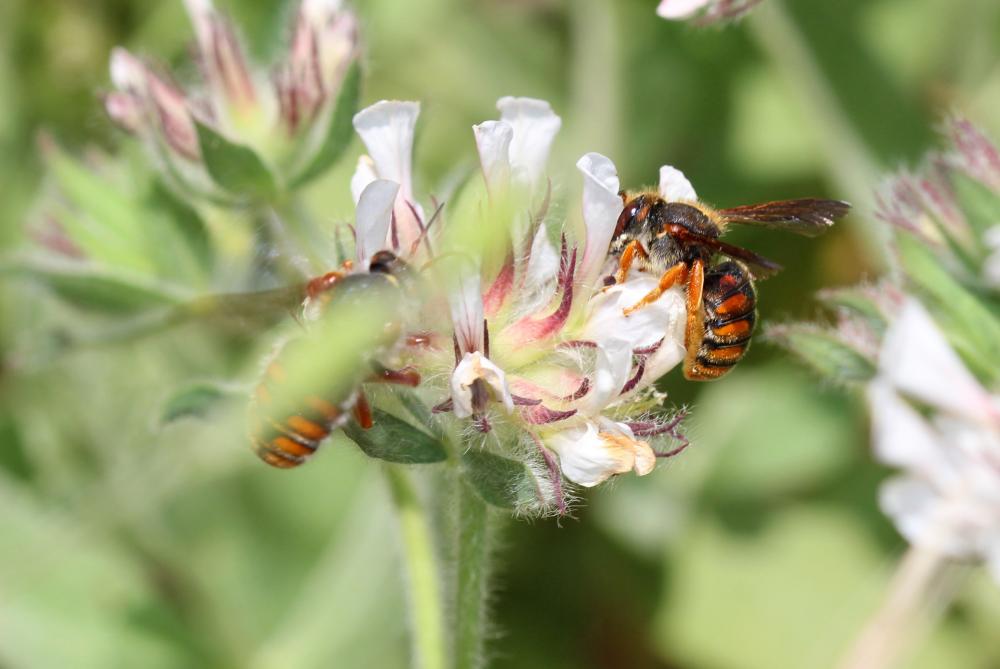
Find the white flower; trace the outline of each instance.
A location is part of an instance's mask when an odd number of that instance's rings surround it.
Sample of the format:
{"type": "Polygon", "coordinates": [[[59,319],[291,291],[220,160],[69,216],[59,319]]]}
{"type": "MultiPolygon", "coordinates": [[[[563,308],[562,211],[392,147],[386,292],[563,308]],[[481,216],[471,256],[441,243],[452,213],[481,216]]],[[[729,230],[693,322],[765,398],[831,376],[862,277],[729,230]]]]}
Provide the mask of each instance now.
{"type": "MultiPolygon", "coordinates": [[[[586,154],[576,164],[583,178],[581,221],[569,221],[557,232],[545,226],[551,190],[543,184],[549,151],[561,122],[547,102],[525,98],[504,98],[499,101],[500,118],[472,127],[485,187],[473,181],[463,195],[465,205],[428,233],[430,245],[419,250],[384,236],[389,188],[369,203],[374,178],[400,184],[393,217],[399,226],[401,197],[413,205],[410,172],[413,133],[418,111],[416,103],[380,102],[356,115],[355,124],[372,157],[363,156],[351,184],[357,203],[359,259],[373,253],[379,239],[406,259],[430,267],[428,285],[443,294],[429,302],[448,303],[449,320],[429,309],[420,325],[431,345],[410,351],[436,413],[451,413],[454,419],[468,420],[473,431],[540,447],[549,473],[589,487],[623,472],[647,473],[654,468],[657,454],[646,438],[664,434],[679,439],[672,423],[649,413],[648,394],[642,392],[684,358],[685,300],[679,286],[626,319],[623,312],[656,286],[658,278],[635,269],[623,283],[604,290],[610,242],[622,208],[619,179],[613,161],[597,153],[586,154]],[[509,235],[496,238],[503,248],[479,250],[474,244],[447,246],[454,237],[444,232],[457,215],[471,218],[453,223],[473,230],[482,225],[508,225],[509,235]],[[549,239],[561,239],[557,249],[549,239]]],[[[663,171],[676,197],[693,197],[693,190],[680,173],[663,171]]],[[[561,510],[566,506],[561,498],[552,504],[561,510]]],[[[539,486],[559,491],[559,484],[539,486]]]]}
{"type": "Polygon", "coordinates": [[[868,388],[868,398],[872,413],[874,449],[877,457],[888,464],[903,468],[904,474],[885,483],[881,493],[881,506],[909,541],[960,558],[975,557],[985,560],[1000,582],[1000,396],[989,392],[970,374],[921,305],[910,298],[885,336],[880,356],[878,375],[868,388]],[[907,397],[918,400],[931,411],[926,417],[909,404],[907,397]]]}

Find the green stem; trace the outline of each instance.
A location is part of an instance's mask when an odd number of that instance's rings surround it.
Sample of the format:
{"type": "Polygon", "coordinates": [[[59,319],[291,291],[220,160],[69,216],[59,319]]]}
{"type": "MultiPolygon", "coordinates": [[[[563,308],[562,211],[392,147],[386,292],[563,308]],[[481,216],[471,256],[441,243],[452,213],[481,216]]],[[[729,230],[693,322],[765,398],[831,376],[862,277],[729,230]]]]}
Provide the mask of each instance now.
{"type": "Polygon", "coordinates": [[[386,466],[386,473],[398,514],[406,561],[406,569],[410,598],[413,650],[413,667],[420,669],[444,669],[446,665],[443,618],[442,593],[430,524],[424,509],[408,474],[401,466],[386,466]]]}
{"type": "Polygon", "coordinates": [[[487,506],[460,478],[457,482],[458,515],[456,524],[457,540],[456,552],[455,669],[477,669],[485,665],[484,656],[484,643],[488,627],[488,602],[491,555],[491,547],[495,532],[491,522],[491,514],[487,506]]]}

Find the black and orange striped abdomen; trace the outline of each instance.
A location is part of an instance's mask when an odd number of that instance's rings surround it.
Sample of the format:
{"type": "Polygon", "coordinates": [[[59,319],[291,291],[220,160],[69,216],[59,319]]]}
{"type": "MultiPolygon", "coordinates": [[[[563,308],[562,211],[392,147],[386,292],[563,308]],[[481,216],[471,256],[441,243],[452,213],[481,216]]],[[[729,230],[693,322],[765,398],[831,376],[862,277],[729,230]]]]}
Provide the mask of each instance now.
{"type": "Polygon", "coordinates": [[[345,397],[322,397],[316,394],[303,394],[300,398],[293,395],[297,392],[294,379],[289,379],[282,358],[288,346],[284,346],[270,361],[262,378],[256,387],[250,409],[250,438],[255,453],[267,464],[280,468],[293,468],[305,462],[317,449],[320,443],[334,430],[342,426],[350,417],[350,411],[357,398],[357,391],[352,391],[345,397]],[[288,402],[289,393],[294,396],[294,402],[288,402]],[[274,401],[280,395],[284,397],[281,403],[274,401]],[[297,407],[288,411],[290,405],[297,407]]]}
{"type": "Polygon", "coordinates": [[[685,366],[685,376],[691,380],[710,380],[722,377],[745,356],[756,323],[756,292],[749,272],[743,264],[731,260],[717,264],[705,272],[702,302],[703,306],[703,330],[702,341],[693,360],[689,360],[685,366]]]}

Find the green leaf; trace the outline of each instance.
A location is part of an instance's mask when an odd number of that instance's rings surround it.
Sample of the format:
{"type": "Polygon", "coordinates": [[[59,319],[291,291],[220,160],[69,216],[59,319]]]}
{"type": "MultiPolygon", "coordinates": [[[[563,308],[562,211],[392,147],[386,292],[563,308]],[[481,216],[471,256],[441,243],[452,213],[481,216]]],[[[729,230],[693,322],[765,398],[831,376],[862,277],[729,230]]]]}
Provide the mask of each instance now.
{"type": "Polygon", "coordinates": [[[834,331],[821,329],[809,324],[776,326],[767,329],[767,337],[788,349],[826,379],[840,384],[863,383],[874,377],[876,370],[874,363],[848,344],[834,331]]]}
{"type": "Polygon", "coordinates": [[[54,145],[47,145],[44,153],[48,168],[69,206],[56,209],[54,216],[71,240],[91,259],[113,266],[147,274],[152,272],[152,262],[148,257],[143,230],[144,220],[141,206],[129,198],[120,186],[111,182],[91,168],[83,165],[54,145]]]}
{"type": "Polygon", "coordinates": [[[992,383],[1000,382],[1000,319],[945,270],[930,251],[917,240],[908,235],[902,234],[897,237],[897,246],[901,264],[911,283],[927,304],[947,337],[969,367],[982,378],[992,383]]]}
{"type": "Polygon", "coordinates": [[[277,188],[273,175],[261,159],[251,148],[230,141],[208,126],[195,120],[199,143],[206,168],[213,180],[224,190],[247,199],[256,199],[271,200],[277,196],[277,188]]]}
{"type": "Polygon", "coordinates": [[[474,448],[462,455],[462,471],[468,483],[483,500],[493,506],[504,508],[517,508],[537,504],[539,500],[538,484],[533,474],[523,463],[474,448]]]}
{"type": "Polygon", "coordinates": [[[355,60],[346,73],[333,110],[329,117],[329,123],[323,141],[309,164],[292,181],[292,187],[301,186],[319,176],[337,162],[349,145],[353,137],[353,117],[357,110],[360,93],[360,66],[355,60]]]}
{"type": "Polygon", "coordinates": [[[349,423],[344,429],[345,434],[360,447],[363,452],[371,457],[397,463],[408,464],[424,464],[441,462],[447,459],[447,452],[443,445],[433,437],[397,417],[378,409],[373,409],[374,426],[366,431],[355,423],[349,423]]]}
{"type": "Polygon", "coordinates": [[[876,292],[885,288],[880,284],[866,285],[828,289],[821,291],[817,297],[829,307],[843,309],[864,318],[867,323],[879,333],[883,332],[888,324],[888,318],[875,296],[876,292]]]}
{"type": "Polygon", "coordinates": [[[167,424],[186,417],[203,417],[222,399],[231,392],[217,384],[203,382],[183,388],[170,397],[165,404],[161,418],[161,424],[167,424]]]}
{"type": "Polygon", "coordinates": [[[976,237],[981,238],[984,233],[1000,221],[1000,197],[992,190],[983,184],[959,172],[952,172],[952,182],[959,205],[967,220],[973,229],[976,237]]]}
{"type": "Polygon", "coordinates": [[[56,261],[49,259],[23,259],[0,263],[0,274],[11,274],[24,276],[47,286],[62,298],[80,308],[115,314],[128,313],[150,308],[181,303],[187,296],[180,288],[148,277],[82,263],[56,261]]]}
{"type": "Polygon", "coordinates": [[[205,275],[210,274],[214,263],[214,250],[208,229],[198,212],[186,202],[179,198],[160,180],[155,180],[149,196],[149,202],[151,206],[167,214],[171,223],[177,231],[198,269],[205,275]]]}

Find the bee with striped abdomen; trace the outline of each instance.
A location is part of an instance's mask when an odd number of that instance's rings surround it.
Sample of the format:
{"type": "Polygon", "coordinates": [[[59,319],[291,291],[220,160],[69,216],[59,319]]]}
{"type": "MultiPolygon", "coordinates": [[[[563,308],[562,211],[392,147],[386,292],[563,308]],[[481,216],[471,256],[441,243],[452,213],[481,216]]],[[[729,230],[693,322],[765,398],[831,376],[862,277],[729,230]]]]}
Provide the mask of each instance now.
{"type": "Polygon", "coordinates": [[[631,195],[622,193],[624,208],[618,219],[611,246],[611,255],[617,259],[618,267],[609,281],[624,282],[632,266],[659,275],[658,285],[638,302],[625,310],[626,316],[653,302],[675,285],[684,285],[687,308],[684,373],[688,380],[710,380],[723,376],[745,356],[755,326],[757,297],[754,280],[772,275],[781,269],[779,265],[753,252],[719,240],[730,223],[755,225],[788,231],[807,236],[817,236],[849,211],[850,205],[841,201],[818,199],[780,201],[716,210],[698,201],[667,201],[654,191],[631,195]],[[731,259],[713,265],[712,260],[718,254],[731,259]]]}
{"type": "Polygon", "coordinates": [[[391,252],[381,251],[373,256],[366,272],[351,272],[350,264],[312,280],[306,285],[303,309],[307,322],[305,335],[288,341],[277,349],[266,365],[265,371],[255,390],[250,409],[250,439],[255,452],[264,462],[279,468],[293,468],[305,462],[316,450],[323,440],[353,417],[364,428],[372,427],[372,416],[361,387],[365,381],[377,381],[416,386],[420,381],[420,375],[411,369],[391,370],[383,367],[375,360],[399,341],[403,332],[404,283],[409,281],[407,266],[391,252]],[[317,353],[331,334],[361,327],[358,322],[343,322],[343,317],[377,305],[377,317],[359,337],[357,344],[346,351],[338,351],[325,366],[317,361],[317,353]]]}

